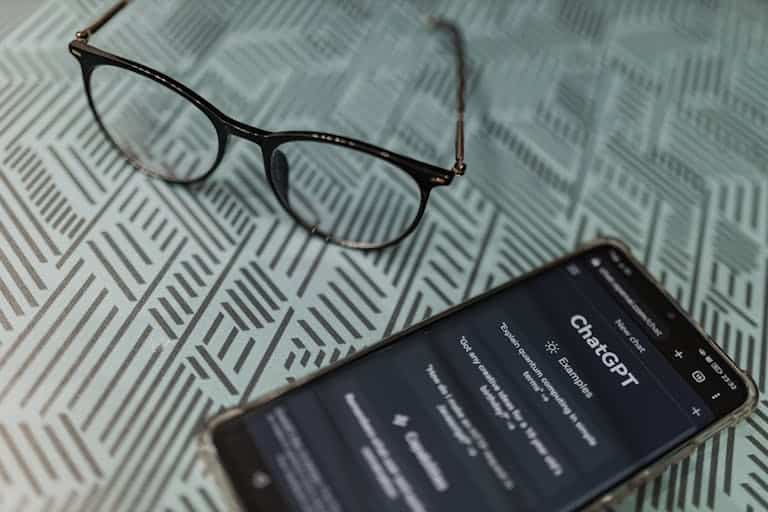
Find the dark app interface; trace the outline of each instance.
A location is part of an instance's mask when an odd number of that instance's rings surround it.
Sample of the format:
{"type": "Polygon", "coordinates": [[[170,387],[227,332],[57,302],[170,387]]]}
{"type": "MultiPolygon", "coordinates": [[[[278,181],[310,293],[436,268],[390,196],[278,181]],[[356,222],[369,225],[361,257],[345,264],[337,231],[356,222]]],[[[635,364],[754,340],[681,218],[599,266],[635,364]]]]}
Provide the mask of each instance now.
{"type": "Polygon", "coordinates": [[[654,345],[664,334],[639,303],[628,309],[629,296],[617,297],[616,272],[584,259],[554,268],[480,301],[393,344],[332,373],[246,417],[247,428],[278,490],[296,511],[448,511],[569,510],[578,507],[704,427],[713,420],[713,412],[654,345]]]}

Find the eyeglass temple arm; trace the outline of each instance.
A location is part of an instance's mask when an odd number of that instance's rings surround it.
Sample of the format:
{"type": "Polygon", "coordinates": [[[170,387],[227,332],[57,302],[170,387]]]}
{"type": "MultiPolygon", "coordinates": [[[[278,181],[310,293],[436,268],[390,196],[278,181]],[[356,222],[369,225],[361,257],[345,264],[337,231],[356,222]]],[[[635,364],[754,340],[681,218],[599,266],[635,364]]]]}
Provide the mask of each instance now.
{"type": "Polygon", "coordinates": [[[87,42],[90,36],[94,34],[124,8],[126,7],[130,0],[120,0],[101,16],[94,21],[87,27],[79,31],[75,35],[76,39],[87,42]]]}
{"type": "MultiPolygon", "coordinates": [[[[430,24],[436,28],[450,32],[456,55],[458,84],[457,95],[457,113],[455,147],[455,161],[451,170],[456,175],[464,175],[466,168],[464,157],[464,122],[465,100],[465,68],[464,43],[460,29],[452,22],[439,18],[429,18],[430,24]]],[[[120,0],[101,16],[85,28],[77,32],[75,36],[77,39],[85,42],[124,8],[131,0],[120,0]]]]}
{"type": "Polygon", "coordinates": [[[457,114],[455,148],[455,161],[451,171],[456,175],[464,175],[466,168],[464,160],[464,122],[465,100],[465,64],[464,43],[461,31],[455,24],[447,20],[439,18],[429,18],[429,23],[434,27],[446,31],[450,33],[456,56],[458,85],[457,94],[457,114]]]}

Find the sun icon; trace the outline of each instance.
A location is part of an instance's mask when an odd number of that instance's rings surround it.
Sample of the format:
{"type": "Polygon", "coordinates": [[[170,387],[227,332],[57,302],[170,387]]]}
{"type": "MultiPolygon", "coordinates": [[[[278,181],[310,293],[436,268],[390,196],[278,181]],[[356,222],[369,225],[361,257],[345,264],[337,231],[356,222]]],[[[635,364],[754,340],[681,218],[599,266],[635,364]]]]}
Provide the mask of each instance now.
{"type": "Polygon", "coordinates": [[[559,351],[559,345],[555,342],[551,340],[545,344],[545,349],[548,353],[553,354],[557,354],[559,351]]]}

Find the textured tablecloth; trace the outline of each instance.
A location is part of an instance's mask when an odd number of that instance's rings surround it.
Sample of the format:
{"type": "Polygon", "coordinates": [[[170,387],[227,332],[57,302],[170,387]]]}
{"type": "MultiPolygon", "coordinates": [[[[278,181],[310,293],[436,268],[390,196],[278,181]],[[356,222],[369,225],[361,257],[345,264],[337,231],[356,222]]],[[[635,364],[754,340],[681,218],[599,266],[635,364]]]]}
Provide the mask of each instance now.
{"type": "MultiPolygon", "coordinates": [[[[84,97],[77,64],[65,49],[74,32],[109,4],[99,0],[57,1],[1,0],[0,5],[0,510],[222,510],[224,503],[196,451],[195,437],[204,418],[335,360],[603,234],[621,237],[765,390],[768,241],[768,68],[765,1],[623,1],[431,2],[283,1],[137,2],[94,38],[92,43],[161,68],[198,89],[228,113],[267,129],[324,129],[366,139],[448,165],[452,157],[453,65],[447,46],[420,25],[421,15],[433,11],[458,20],[466,33],[470,63],[467,132],[467,175],[433,194],[426,219],[415,234],[396,249],[370,254],[341,249],[307,237],[283,212],[266,187],[258,153],[244,143],[234,145],[220,172],[200,188],[174,188],[132,172],[108,145],[94,123],[84,97]]],[[[768,418],[763,403],[753,419],[717,437],[624,503],[619,509],[755,510],[768,509],[768,418]]]]}

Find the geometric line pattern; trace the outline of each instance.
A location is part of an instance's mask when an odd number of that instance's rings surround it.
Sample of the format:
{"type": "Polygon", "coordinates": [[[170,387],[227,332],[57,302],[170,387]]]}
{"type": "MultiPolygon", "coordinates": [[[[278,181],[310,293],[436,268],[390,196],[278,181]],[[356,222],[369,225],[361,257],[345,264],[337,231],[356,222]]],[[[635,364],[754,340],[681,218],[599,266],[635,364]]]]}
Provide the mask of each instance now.
{"type": "MultiPolygon", "coordinates": [[[[228,114],[266,129],[316,129],[344,134],[447,165],[453,149],[454,65],[449,47],[420,23],[426,13],[458,20],[467,38],[467,175],[433,192],[424,221],[410,238],[388,250],[366,253],[343,249],[312,238],[285,214],[267,187],[258,147],[235,141],[216,174],[197,187],[177,188],[134,173],[102,136],[87,106],[78,66],[65,49],[73,34],[112,1],[5,0],[0,18],[0,510],[224,510],[224,501],[197,453],[196,436],[204,420],[223,408],[252,399],[537,266],[600,234],[620,237],[766,393],[768,383],[768,12],[759,0],[522,0],[514,2],[402,2],[135,1],[98,34],[96,45],[163,70],[197,90],[228,114]]],[[[617,510],[768,510],[768,402],[763,401],[749,421],[718,435],[618,506],[617,510]]]]}

